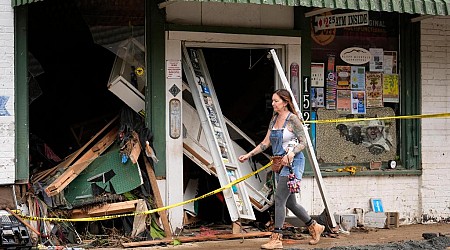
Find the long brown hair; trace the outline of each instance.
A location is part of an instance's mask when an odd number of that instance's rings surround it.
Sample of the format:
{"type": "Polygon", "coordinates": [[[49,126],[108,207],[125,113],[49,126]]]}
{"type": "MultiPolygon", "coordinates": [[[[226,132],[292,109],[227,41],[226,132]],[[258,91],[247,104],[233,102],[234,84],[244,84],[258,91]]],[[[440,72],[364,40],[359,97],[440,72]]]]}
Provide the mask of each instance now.
{"type": "Polygon", "coordinates": [[[287,107],[289,111],[298,116],[298,115],[294,107],[290,93],[285,89],[279,89],[275,91],[274,94],[276,94],[284,101],[288,103],[287,107]]]}

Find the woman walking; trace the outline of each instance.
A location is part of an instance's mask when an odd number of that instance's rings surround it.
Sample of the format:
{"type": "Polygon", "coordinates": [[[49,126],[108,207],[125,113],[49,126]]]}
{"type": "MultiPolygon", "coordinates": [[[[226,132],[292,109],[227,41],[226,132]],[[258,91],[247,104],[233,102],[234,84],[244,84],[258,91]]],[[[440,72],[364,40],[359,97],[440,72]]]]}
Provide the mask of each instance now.
{"type": "Polygon", "coordinates": [[[274,92],[272,98],[272,105],[274,110],[274,114],[270,122],[268,131],[263,141],[251,151],[244,155],[239,156],[239,161],[243,162],[247,160],[251,157],[266,150],[270,146],[272,146],[272,154],[280,159],[281,163],[281,168],[278,174],[275,170],[278,183],[275,194],[275,220],[274,229],[269,242],[261,246],[262,249],[282,249],[282,229],[286,215],[286,208],[293,212],[296,216],[306,224],[312,237],[309,244],[318,244],[321,235],[325,228],[310,217],[306,211],[296,200],[295,195],[290,192],[287,184],[289,180],[288,177],[291,171],[295,174],[296,178],[300,181],[304,171],[305,159],[302,151],[306,146],[305,136],[302,128],[302,124],[294,108],[291,97],[288,91],[284,89],[279,89],[274,92]]]}

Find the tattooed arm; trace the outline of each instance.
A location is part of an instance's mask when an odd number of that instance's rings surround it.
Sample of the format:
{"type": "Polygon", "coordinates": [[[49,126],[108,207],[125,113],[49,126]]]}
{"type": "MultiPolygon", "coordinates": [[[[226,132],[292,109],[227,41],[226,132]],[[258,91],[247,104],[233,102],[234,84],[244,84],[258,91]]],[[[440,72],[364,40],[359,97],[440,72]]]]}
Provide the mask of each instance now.
{"type": "Polygon", "coordinates": [[[270,146],[270,141],[269,137],[270,135],[270,131],[272,127],[273,121],[274,120],[272,117],[272,120],[269,126],[269,128],[263,141],[252,150],[248,153],[244,155],[239,156],[239,158],[238,158],[240,162],[243,162],[247,160],[251,157],[264,151],[270,146]]]}
{"type": "Polygon", "coordinates": [[[306,148],[306,137],[303,130],[302,124],[299,118],[295,115],[291,115],[289,119],[287,124],[287,128],[293,133],[294,133],[297,138],[299,143],[293,148],[293,151],[289,153],[290,159],[288,160],[292,160],[294,156],[306,148]]]}

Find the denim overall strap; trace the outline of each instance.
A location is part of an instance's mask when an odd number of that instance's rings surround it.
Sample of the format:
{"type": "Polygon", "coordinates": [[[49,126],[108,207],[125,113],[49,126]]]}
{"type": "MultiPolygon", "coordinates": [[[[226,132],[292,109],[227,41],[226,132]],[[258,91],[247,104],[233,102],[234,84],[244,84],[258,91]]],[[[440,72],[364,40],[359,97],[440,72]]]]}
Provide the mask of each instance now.
{"type": "MultiPolygon", "coordinates": [[[[286,125],[290,115],[292,114],[290,112],[289,114],[284,122],[283,127],[280,129],[273,129],[273,126],[272,126],[269,139],[270,139],[271,144],[272,148],[272,154],[276,156],[278,156],[286,154],[286,153],[283,147],[283,135],[284,129],[286,125]]],[[[278,119],[278,113],[274,123],[275,124],[276,123],[276,119],[278,119]]]]}
{"type": "MultiPolygon", "coordinates": [[[[283,125],[282,129],[272,129],[278,117],[276,117],[271,129],[269,138],[271,143],[272,149],[272,155],[285,155],[286,152],[283,147],[283,136],[284,130],[287,124],[289,116],[293,113],[290,113],[283,125]]],[[[292,167],[293,165],[293,171],[298,179],[302,179],[302,177],[304,170],[305,159],[303,153],[301,152],[296,154],[293,160],[292,167]]],[[[278,176],[287,176],[291,173],[289,167],[283,167],[280,173],[274,174],[278,180],[278,176]]]]}

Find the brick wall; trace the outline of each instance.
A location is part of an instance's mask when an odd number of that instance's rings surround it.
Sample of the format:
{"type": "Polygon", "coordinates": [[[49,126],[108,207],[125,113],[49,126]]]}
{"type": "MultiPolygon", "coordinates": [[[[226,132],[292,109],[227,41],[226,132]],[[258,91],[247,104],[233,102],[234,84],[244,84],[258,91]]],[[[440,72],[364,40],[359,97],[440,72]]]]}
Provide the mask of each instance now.
{"type": "MultiPolygon", "coordinates": [[[[332,212],[341,214],[354,213],[354,208],[361,208],[366,212],[372,211],[370,200],[372,198],[381,198],[383,203],[384,210],[388,212],[399,212],[400,218],[400,224],[413,224],[421,222],[421,213],[419,189],[419,177],[415,176],[354,176],[346,176],[344,177],[329,177],[323,178],[328,197],[327,201],[331,206],[332,212]]],[[[315,180],[310,178],[304,178],[302,185],[302,197],[301,202],[310,214],[316,215],[321,213],[324,208],[322,198],[315,180]]]]}
{"type": "Polygon", "coordinates": [[[9,184],[14,183],[15,177],[15,152],[14,148],[15,142],[14,105],[14,15],[10,0],[0,0],[0,174],[0,184],[9,184]]]}
{"type": "MultiPolygon", "coordinates": [[[[423,215],[425,221],[430,220],[436,220],[449,219],[450,215],[450,187],[449,183],[450,177],[450,118],[443,119],[422,119],[422,159],[423,175],[420,181],[423,215]]],[[[422,114],[439,113],[450,113],[450,17],[426,19],[421,22],[422,91],[422,114]]]]}

